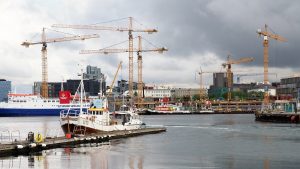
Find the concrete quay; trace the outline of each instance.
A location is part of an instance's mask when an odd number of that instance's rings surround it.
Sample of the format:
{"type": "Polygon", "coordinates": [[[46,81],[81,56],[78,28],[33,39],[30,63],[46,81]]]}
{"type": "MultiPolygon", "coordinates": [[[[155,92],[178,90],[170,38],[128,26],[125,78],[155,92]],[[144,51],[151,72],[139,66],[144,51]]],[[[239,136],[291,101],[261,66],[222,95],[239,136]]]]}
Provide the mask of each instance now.
{"type": "Polygon", "coordinates": [[[65,137],[45,138],[42,142],[36,143],[38,142],[30,142],[25,140],[21,141],[17,141],[10,143],[0,143],[0,157],[13,156],[24,155],[28,155],[32,153],[39,152],[43,150],[58,148],[62,147],[75,145],[80,144],[95,143],[99,143],[106,142],[110,140],[124,138],[132,137],[141,135],[161,133],[166,131],[166,128],[162,127],[158,127],[160,128],[145,128],[136,130],[124,131],[102,132],[89,135],[80,136],[76,136],[69,139],[65,137]]]}

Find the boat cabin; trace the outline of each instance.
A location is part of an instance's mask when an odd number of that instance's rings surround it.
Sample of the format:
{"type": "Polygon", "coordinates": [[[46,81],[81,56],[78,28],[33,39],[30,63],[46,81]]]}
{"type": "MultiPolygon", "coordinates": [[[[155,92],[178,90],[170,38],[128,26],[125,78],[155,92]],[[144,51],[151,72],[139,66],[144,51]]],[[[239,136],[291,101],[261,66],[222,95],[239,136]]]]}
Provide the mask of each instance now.
{"type": "Polygon", "coordinates": [[[272,106],[272,108],[275,112],[282,113],[296,113],[297,111],[297,106],[296,102],[292,102],[287,100],[276,100],[272,106]]]}
{"type": "Polygon", "coordinates": [[[102,108],[89,108],[87,113],[90,115],[103,115],[103,111],[106,111],[102,108]]]}
{"type": "Polygon", "coordinates": [[[124,125],[124,124],[129,122],[130,120],[130,114],[126,113],[115,113],[111,114],[112,121],[113,121],[115,125],[121,124],[124,125]]]}

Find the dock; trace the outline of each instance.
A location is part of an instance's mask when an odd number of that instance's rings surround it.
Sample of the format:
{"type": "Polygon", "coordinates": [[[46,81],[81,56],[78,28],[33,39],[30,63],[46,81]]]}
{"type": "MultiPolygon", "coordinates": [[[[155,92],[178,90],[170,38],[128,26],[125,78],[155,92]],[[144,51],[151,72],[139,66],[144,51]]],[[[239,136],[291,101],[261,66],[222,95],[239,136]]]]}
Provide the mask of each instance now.
{"type": "Polygon", "coordinates": [[[145,128],[136,130],[122,131],[103,132],[95,134],[79,136],[76,136],[68,139],[64,136],[60,137],[49,138],[45,138],[43,142],[30,142],[26,140],[15,141],[10,143],[0,143],[0,157],[14,156],[23,155],[28,155],[32,153],[39,152],[43,150],[58,148],[68,146],[76,145],[80,144],[97,143],[107,142],[110,140],[132,137],[141,135],[161,133],[162,132],[166,132],[166,128],[162,127],[157,128],[145,128]]]}

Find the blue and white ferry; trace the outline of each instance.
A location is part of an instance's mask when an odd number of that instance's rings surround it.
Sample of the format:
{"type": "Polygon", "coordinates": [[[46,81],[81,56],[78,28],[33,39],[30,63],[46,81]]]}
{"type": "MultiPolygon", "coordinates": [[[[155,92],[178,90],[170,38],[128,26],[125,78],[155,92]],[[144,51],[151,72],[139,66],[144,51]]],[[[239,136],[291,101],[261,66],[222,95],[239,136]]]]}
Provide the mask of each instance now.
{"type": "MultiPolygon", "coordinates": [[[[60,111],[70,108],[75,109],[80,109],[80,103],[77,101],[73,101],[66,103],[61,101],[62,98],[55,98],[47,99],[43,98],[38,95],[30,94],[8,94],[8,102],[0,102],[0,117],[21,116],[58,116],[60,115],[60,111]]],[[[83,108],[85,109],[89,108],[90,104],[89,102],[84,102],[83,104],[83,108]]]]}

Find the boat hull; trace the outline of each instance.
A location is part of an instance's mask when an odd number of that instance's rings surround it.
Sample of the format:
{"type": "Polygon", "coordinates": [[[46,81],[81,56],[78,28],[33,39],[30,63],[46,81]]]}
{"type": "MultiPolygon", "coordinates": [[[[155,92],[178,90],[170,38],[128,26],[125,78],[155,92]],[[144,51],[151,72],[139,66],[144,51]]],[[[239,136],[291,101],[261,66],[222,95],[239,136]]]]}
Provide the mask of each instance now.
{"type": "Polygon", "coordinates": [[[103,132],[105,131],[100,131],[93,128],[88,127],[84,126],[77,125],[73,124],[64,124],[61,126],[63,131],[65,134],[69,133],[76,134],[74,135],[79,134],[90,134],[103,132]],[[82,130],[83,131],[78,130],[80,127],[82,130]],[[76,126],[77,130],[74,130],[76,126]]]}
{"type": "Polygon", "coordinates": [[[152,110],[148,109],[150,110],[146,110],[145,113],[146,114],[152,115],[156,115],[160,114],[158,115],[169,114],[191,114],[191,112],[189,111],[183,111],[185,110],[179,111],[164,111],[152,110]]]}
{"type": "Polygon", "coordinates": [[[76,134],[84,134],[82,135],[89,134],[104,132],[117,131],[121,131],[128,130],[126,131],[140,129],[145,127],[145,125],[144,124],[120,125],[122,124],[113,125],[115,124],[107,125],[103,125],[95,123],[94,122],[87,119],[78,118],[66,117],[68,118],[61,119],[61,126],[65,134],[69,133],[76,134]]]}
{"type": "Polygon", "coordinates": [[[59,116],[61,111],[66,109],[60,108],[51,108],[53,109],[47,108],[12,108],[0,108],[0,117],[8,117],[25,116],[59,116]]]}
{"type": "Polygon", "coordinates": [[[300,116],[299,114],[289,113],[256,113],[255,116],[255,120],[257,121],[264,122],[281,123],[299,123],[300,121],[300,116]]]}

